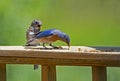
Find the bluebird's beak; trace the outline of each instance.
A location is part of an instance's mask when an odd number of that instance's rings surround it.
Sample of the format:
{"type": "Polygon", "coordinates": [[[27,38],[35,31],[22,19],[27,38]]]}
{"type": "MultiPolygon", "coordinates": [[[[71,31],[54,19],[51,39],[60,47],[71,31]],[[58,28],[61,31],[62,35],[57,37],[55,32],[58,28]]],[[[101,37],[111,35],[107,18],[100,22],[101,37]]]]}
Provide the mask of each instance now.
{"type": "Polygon", "coordinates": [[[67,44],[70,49],[70,43],[68,42],[67,44]]]}

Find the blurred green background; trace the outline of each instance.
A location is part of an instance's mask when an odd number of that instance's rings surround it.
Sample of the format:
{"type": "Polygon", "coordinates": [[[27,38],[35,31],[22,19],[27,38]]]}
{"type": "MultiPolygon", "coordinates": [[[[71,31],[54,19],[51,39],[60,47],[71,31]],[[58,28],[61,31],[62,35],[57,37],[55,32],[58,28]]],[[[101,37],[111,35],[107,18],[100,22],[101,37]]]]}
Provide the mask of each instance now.
{"type": "MultiPolygon", "coordinates": [[[[120,38],[118,37],[120,34],[120,0],[0,0],[0,45],[24,45],[26,41],[25,38],[25,34],[26,30],[30,25],[32,21],[32,20],[37,19],[41,20],[43,23],[42,30],[53,28],[56,28],[61,30],[65,32],[70,35],[71,39],[71,45],[90,46],[120,46],[120,38]]],[[[31,65],[7,65],[7,81],[39,81],[40,79],[40,69],[35,71],[33,70],[33,66],[31,65]]],[[[92,81],[91,71],[91,67],[76,67],[58,66],[57,69],[57,77],[58,81],[92,81]]],[[[120,76],[119,68],[108,68],[108,81],[119,81],[120,79],[119,74],[120,76]]],[[[59,44],[64,45],[66,44],[62,43],[59,42],[55,44],[59,44]]]]}

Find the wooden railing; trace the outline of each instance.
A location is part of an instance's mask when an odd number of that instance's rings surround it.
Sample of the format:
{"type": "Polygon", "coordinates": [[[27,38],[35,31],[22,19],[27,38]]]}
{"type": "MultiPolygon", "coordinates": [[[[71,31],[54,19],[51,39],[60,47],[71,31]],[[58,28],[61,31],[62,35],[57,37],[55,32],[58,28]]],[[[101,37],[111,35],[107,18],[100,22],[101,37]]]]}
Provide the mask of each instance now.
{"type": "Polygon", "coordinates": [[[69,50],[67,47],[64,47],[60,49],[56,49],[48,48],[50,49],[45,49],[41,47],[31,47],[15,46],[0,46],[0,81],[6,81],[6,64],[40,64],[41,66],[42,77],[42,81],[56,81],[56,67],[57,65],[74,66],[91,66],[92,68],[92,81],[107,81],[106,72],[106,67],[119,67],[120,65],[120,47],[93,47],[75,46],[71,46],[69,50]]]}

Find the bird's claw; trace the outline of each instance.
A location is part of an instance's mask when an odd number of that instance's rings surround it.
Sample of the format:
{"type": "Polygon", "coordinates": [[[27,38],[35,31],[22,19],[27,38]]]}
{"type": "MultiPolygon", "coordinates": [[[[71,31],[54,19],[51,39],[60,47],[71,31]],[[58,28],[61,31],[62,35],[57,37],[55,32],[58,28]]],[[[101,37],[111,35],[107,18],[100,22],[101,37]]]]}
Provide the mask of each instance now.
{"type": "Polygon", "coordinates": [[[53,46],[54,49],[62,49],[62,47],[61,46],[57,47],[58,46],[53,46]]]}

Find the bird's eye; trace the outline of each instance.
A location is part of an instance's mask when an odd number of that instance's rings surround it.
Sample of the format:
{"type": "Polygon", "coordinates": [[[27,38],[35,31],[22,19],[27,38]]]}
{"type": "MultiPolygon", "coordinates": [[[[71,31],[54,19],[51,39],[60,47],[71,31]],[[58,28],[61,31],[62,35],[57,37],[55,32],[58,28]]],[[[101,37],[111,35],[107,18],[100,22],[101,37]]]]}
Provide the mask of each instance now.
{"type": "Polygon", "coordinates": [[[38,24],[38,22],[34,22],[37,24],[38,24]]]}
{"type": "Polygon", "coordinates": [[[67,37],[66,39],[65,37],[66,41],[68,41],[67,37]]]}

